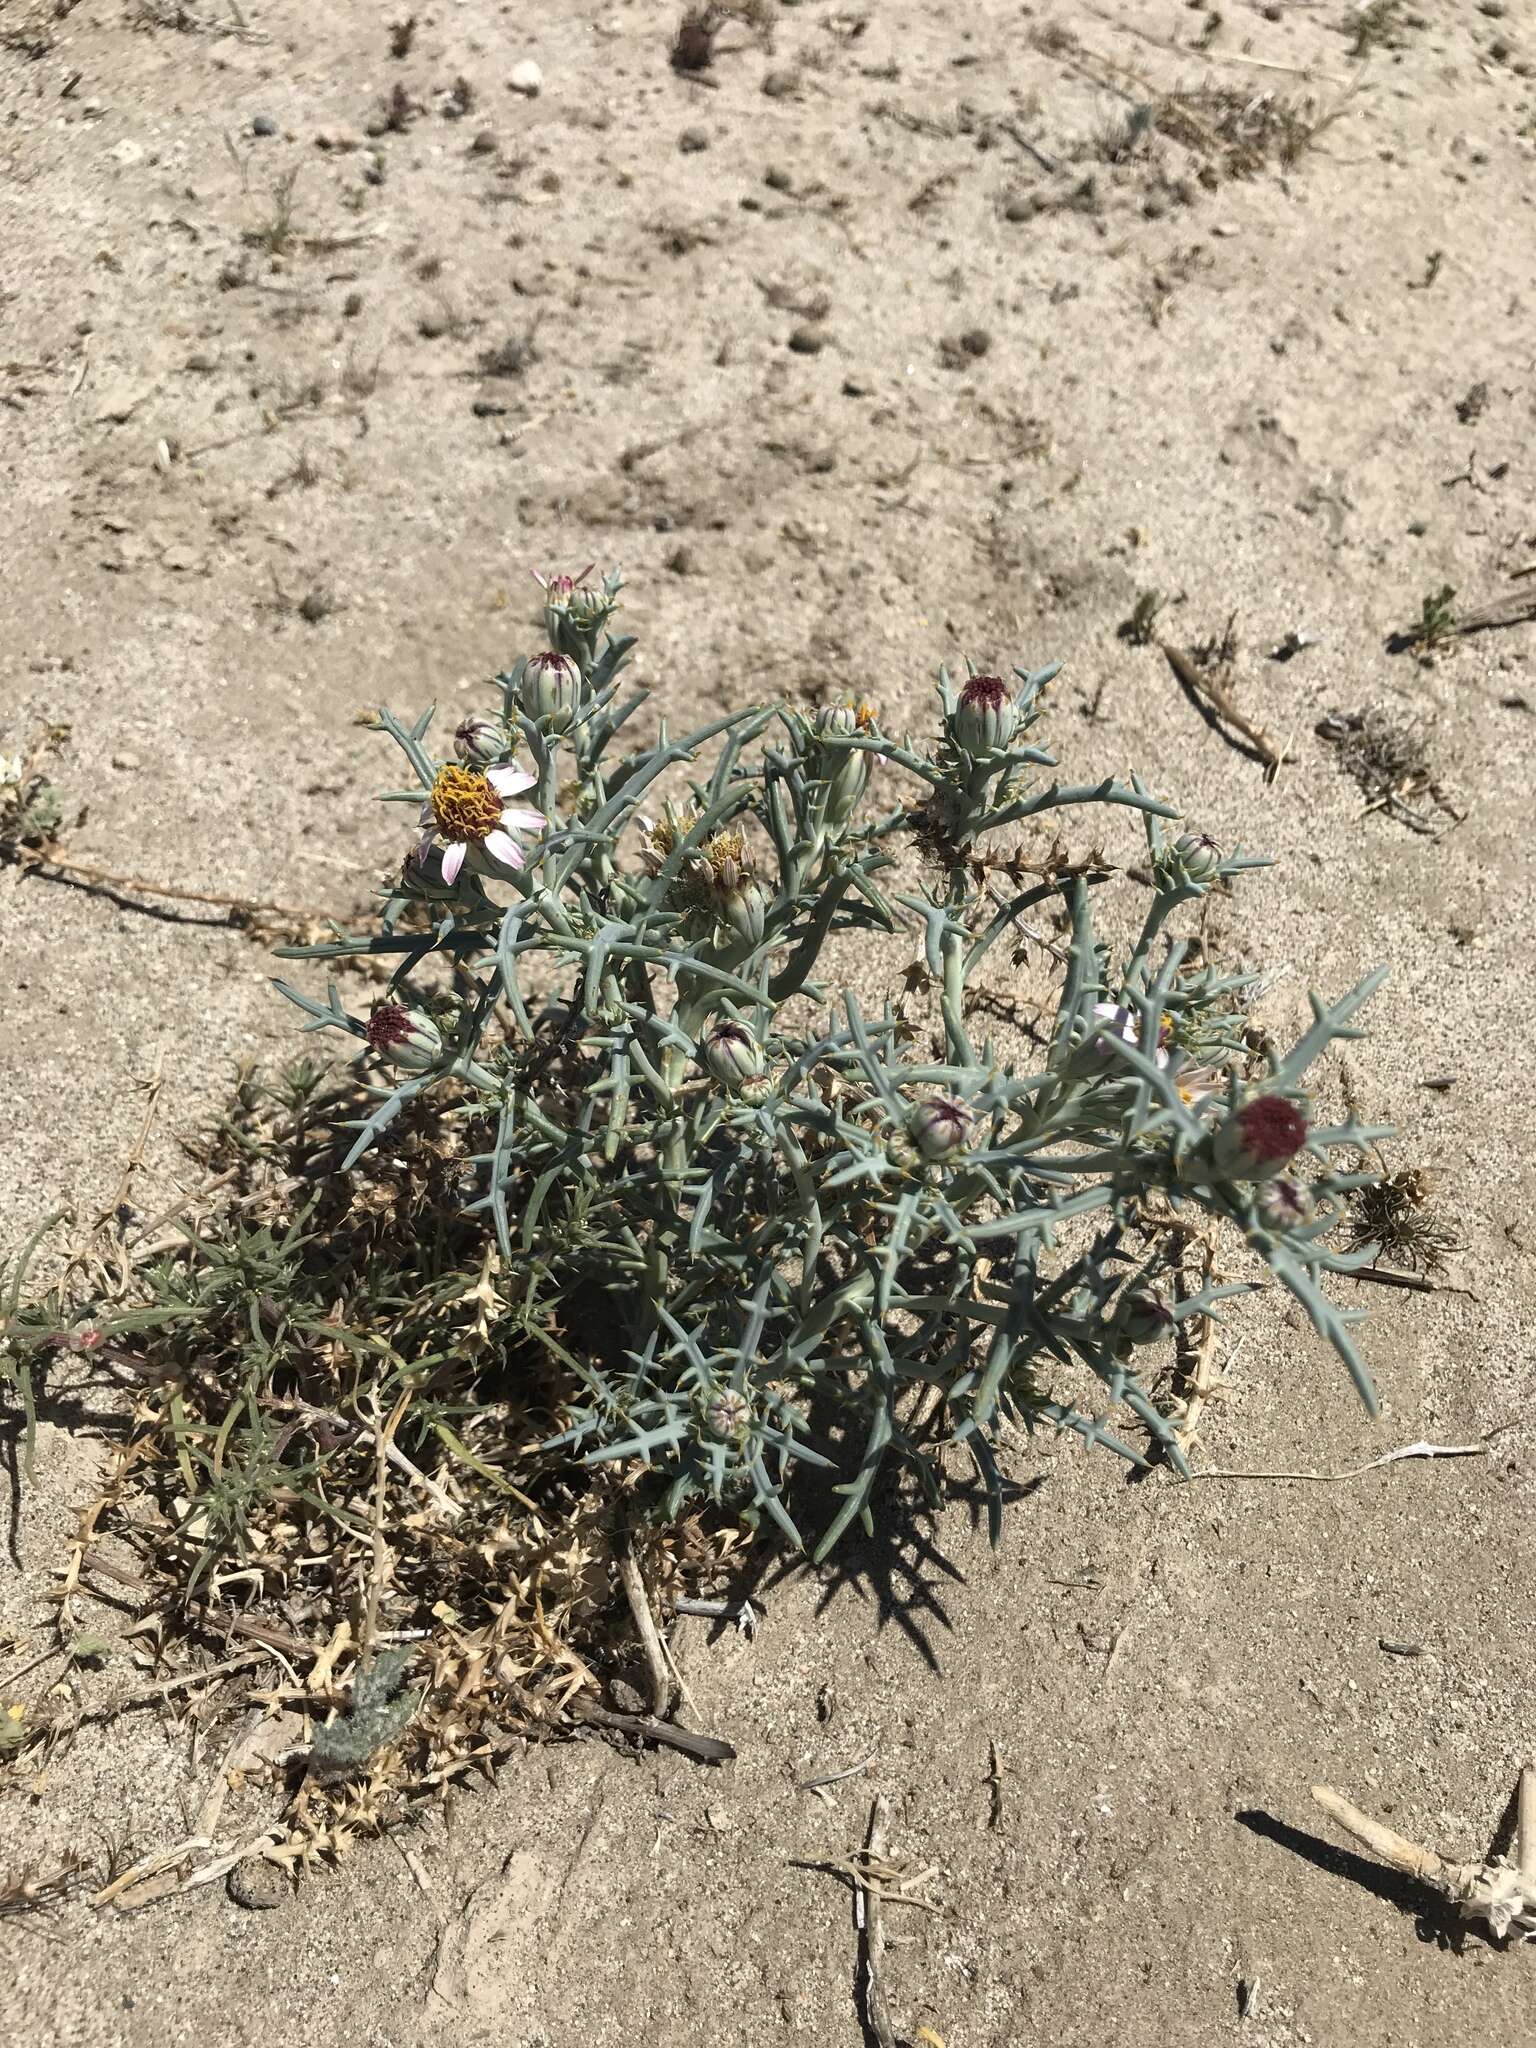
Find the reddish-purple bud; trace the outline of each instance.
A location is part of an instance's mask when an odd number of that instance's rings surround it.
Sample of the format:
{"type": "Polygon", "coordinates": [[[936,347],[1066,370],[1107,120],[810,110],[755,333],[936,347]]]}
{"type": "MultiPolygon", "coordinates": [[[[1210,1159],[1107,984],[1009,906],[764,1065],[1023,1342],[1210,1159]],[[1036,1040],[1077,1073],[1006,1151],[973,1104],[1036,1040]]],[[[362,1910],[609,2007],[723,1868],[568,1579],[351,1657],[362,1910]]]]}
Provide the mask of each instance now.
{"type": "Polygon", "coordinates": [[[1308,1122],[1296,1104],[1283,1096],[1273,1094],[1257,1096],[1234,1111],[1217,1130],[1212,1141],[1212,1160],[1223,1177],[1242,1180],[1269,1179],[1303,1147],[1308,1135],[1308,1122]]]}
{"type": "Polygon", "coordinates": [[[977,675],[970,678],[962,690],[952,723],[955,742],[965,753],[984,755],[1006,746],[1017,728],[1018,716],[1017,707],[1009,687],[1001,677],[993,675],[977,675]]]}
{"type": "Polygon", "coordinates": [[[424,1012],[387,1001],[378,1005],[371,1014],[365,1033],[369,1047],[387,1062],[409,1070],[422,1071],[434,1065],[442,1053],[441,1036],[436,1026],[424,1012]]]}

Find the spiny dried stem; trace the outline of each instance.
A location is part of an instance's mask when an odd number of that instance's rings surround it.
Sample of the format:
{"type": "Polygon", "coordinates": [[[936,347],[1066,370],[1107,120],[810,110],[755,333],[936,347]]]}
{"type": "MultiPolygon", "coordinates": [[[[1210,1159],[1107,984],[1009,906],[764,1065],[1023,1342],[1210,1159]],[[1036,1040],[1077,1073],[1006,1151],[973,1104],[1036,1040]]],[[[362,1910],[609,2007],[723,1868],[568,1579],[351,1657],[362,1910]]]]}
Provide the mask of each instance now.
{"type": "Polygon", "coordinates": [[[1521,1773],[1518,1796],[1518,1835],[1514,1862],[1497,1857],[1482,1863],[1456,1863],[1409,1839],[1370,1816],[1327,1785],[1313,1785],[1312,1798],[1334,1821],[1391,1867],[1431,1887],[1458,1907],[1466,1918],[1483,1920],[1497,1939],[1516,1933],[1523,1939],[1536,1938],[1536,1768],[1526,1764],[1521,1773]]]}

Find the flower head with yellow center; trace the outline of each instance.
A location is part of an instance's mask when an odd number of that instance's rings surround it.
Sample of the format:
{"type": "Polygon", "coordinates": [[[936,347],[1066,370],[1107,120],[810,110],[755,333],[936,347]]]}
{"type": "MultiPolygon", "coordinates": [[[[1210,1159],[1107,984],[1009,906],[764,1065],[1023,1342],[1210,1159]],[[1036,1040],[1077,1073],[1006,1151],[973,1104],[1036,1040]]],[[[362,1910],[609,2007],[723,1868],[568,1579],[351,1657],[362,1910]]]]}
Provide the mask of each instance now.
{"type": "Polygon", "coordinates": [[[455,882],[472,847],[502,867],[517,868],[524,864],[517,833],[545,830],[548,821],[541,812],[511,804],[508,800],[534,786],[535,776],[510,764],[484,769],[451,762],[438,770],[421,813],[421,824],[428,829],[418,851],[425,852],[436,842],[442,843],[442,872],[445,883],[455,882]]]}

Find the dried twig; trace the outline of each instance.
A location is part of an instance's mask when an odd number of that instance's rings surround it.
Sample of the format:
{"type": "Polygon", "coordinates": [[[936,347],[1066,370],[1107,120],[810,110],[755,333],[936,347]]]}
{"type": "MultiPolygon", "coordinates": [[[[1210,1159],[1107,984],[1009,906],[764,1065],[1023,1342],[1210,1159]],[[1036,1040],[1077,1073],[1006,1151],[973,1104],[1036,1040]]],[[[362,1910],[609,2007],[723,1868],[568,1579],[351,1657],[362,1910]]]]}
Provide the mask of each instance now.
{"type": "Polygon", "coordinates": [[[1241,710],[1225,686],[1212,675],[1202,671],[1186,652],[1160,638],[1157,643],[1180,681],[1195,697],[1208,705],[1217,715],[1246,739],[1263,762],[1269,775],[1273,776],[1290,756],[1267,733],[1241,710]]]}
{"type": "Polygon", "coordinates": [[[674,1599],[673,1605],[676,1615],[733,1621],[740,1632],[750,1639],[755,1633],[761,1617],[749,1599],[739,1603],[723,1600],[700,1599],[685,1596],[674,1599]]]}
{"type": "Polygon", "coordinates": [[[1515,1861],[1494,1857],[1483,1863],[1454,1863],[1372,1818],[1329,1786],[1313,1785],[1312,1797],[1334,1821],[1387,1864],[1429,1886],[1457,1905],[1465,1918],[1483,1918],[1497,1939],[1516,1931],[1524,1938],[1536,1937],[1536,1769],[1527,1764],[1520,1773],[1515,1861]]]}
{"type": "Polygon", "coordinates": [[[217,1680],[266,1661],[266,1652],[249,1651],[220,1663],[185,1672],[135,1690],[112,1701],[84,1709],[73,1715],[63,1712],[46,1722],[40,1719],[35,1732],[40,1735],[61,1728],[68,1734],[78,1727],[115,1720],[121,1714],[134,1708],[168,1698],[177,1692],[210,1680],[217,1680]]]}
{"type": "Polygon", "coordinates": [[[1492,1431],[1479,1443],[1468,1445],[1440,1445],[1421,1440],[1395,1449],[1361,1465],[1333,1474],[1293,1470],[1249,1471],[1216,1469],[1193,1472],[1183,1483],[1214,1479],[1241,1480],[1279,1480],[1331,1484],[1345,1482],[1399,1461],[1488,1456],[1495,1439],[1518,1425],[1510,1422],[1492,1431]]]}
{"type": "MultiPolygon", "coordinates": [[[[1456,612],[1441,625],[1440,638],[1447,640],[1536,620],[1536,590],[1515,590],[1474,609],[1456,612]]],[[[1392,635],[1389,645],[1393,652],[1423,646],[1423,627],[1417,623],[1392,635]]]]}
{"type": "Polygon", "coordinates": [[[387,1421],[381,1423],[377,1407],[374,1412],[372,1432],[375,1454],[375,1478],[371,1520],[371,1560],[365,1592],[362,1634],[359,1648],[361,1656],[371,1663],[376,1640],[379,1603],[391,1563],[390,1552],[384,1536],[384,1524],[388,1490],[388,1449],[414,1390],[408,1386],[399,1398],[387,1421]]]}
{"type": "MultiPolygon", "coordinates": [[[[315,1646],[292,1633],[211,1603],[200,1609],[200,1618],[232,1635],[241,1636],[308,1662],[317,1655],[315,1646]]],[[[82,1571],[105,1577],[122,1586],[146,1595],[168,1595],[172,1588],[158,1585],[94,1555],[81,1560],[79,1569],[67,1590],[72,1590],[82,1571]]],[[[185,1674],[189,1680],[203,1674],[185,1674]]]]}
{"type": "Polygon", "coordinates": [[[865,1758],[850,1766],[797,1783],[797,1789],[804,1791],[815,1791],[863,1774],[879,1756],[876,1750],[865,1758]]]}
{"type": "Polygon", "coordinates": [[[734,1760],[738,1752],[729,1741],[681,1728],[673,1723],[646,1716],[631,1715],[603,1708],[579,1695],[569,1702],[568,1713],[575,1720],[633,1735],[640,1739],[676,1749],[702,1762],[719,1763],[734,1760]]]}
{"type": "Polygon", "coordinates": [[[1353,1270],[1346,1277],[1353,1279],[1421,1293],[1446,1293],[1475,1297],[1475,1290],[1458,1284],[1437,1280],[1427,1275],[1374,1266],[1365,1266],[1353,1270]]]}
{"type": "Polygon", "coordinates": [[[89,1903],[98,1909],[112,1903],[124,1893],[143,1881],[175,1867],[189,1856],[213,1846],[206,1837],[194,1836],[178,1844],[152,1853],[140,1859],[90,1897],[89,1903]]]}
{"type": "Polygon", "coordinates": [[[48,1876],[41,1876],[30,1870],[0,1885],[0,1919],[55,1904],[67,1897],[80,1881],[80,1874],[85,1866],[80,1859],[70,1854],[61,1867],[48,1876]]]}
{"type": "Polygon", "coordinates": [[[268,902],[243,897],[185,890],[142,878],[127,876],[67,859],[52,849],[36,850],[18,848],[17,857],[19,864],[32,871],[56,870],[96,886],[124,890],[165,899],[239,911],[251,916],[264,915],[285,917],[305,923],[325,924],[334,921],[332,913],[316,909],[268,902]]]}
{"type": "Polygon", "coordinates": [[[643,1572],[634,1551],[631,1531],[625,1526],[619,1530],[615,1546],[615,1557],[619,1579],[626,1596],[646,1661],[650,1688],[650,1713],[659,1720],[666,1720],[674,1701],[674,1684],[656,1625],[643,1572]]]}
{"type": "Polygon", "coordinates": [[[1003,1782],[1003,1768],[995,1738],[989,1738],[989,1767],[986,1779],[990,1794],[988,1825],[994,1831],[1000,1827],[1003,1816],[1004,1799],[1003,1782]]]}
{"type": "Polygon", "coordinates": [[[872,1803],[863,1861],[864,1866],[855,1879],[856,1918],[863,1940],[865,2022],[881,2048],[896,2048],[896,2039],[880,1969],[884,1948],[881,1889],[870,1879],[870,1867],[884,1864],[889,1805],[884,1795],[877,1793],[872,1803]]]}

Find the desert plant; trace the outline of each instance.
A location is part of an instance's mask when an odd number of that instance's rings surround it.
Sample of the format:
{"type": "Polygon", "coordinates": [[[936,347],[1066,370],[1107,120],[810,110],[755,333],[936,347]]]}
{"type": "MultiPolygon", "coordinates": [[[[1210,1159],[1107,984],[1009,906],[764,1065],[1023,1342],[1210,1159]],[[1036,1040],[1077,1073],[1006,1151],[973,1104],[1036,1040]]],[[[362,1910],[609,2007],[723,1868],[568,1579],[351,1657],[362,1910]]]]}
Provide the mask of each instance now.
{"type": "Polygon", "coordinates": [[[1246,1285],[1170,1287],[1192,1229],[1235,1231],[1331,1341],[1369,1406],[1375,1398],[1341,1311],[1319,1281],[1372,1255],[1328,1246],[1350,1191],[1376,1177],[1331,1164],[1379,1133],[1313,1120],[1305,1079],[1382,978],[1377,972],[1328,1006],[1284,1057],[1249,1053],[1243,1004],[1252,977],[1192,964],[1169,922],[1262,861],[1170,827],[1178,813],[1137,779],[1066,785],[1032,735],[1057,665],[1002,676],[939,671],[937,737],[928,745],[886,733],[869,703],[733,711],[684,736],[625,743],[645,695],[620,696],[632,639],[612,634],[620,578],[545,581],[546,651],[516,661],[444,750],[431,746],[432,716],[377,719],[404,754],[422,826],[372,932],[288,951],[306,959],[382,956],[396,963],[386,996],[365,1016],[280,983],[317,1028],[344,1034],[379,1074],[342,1171],[436,1090],[443,1127],[483,1134],[453,1188],[500,1260],[491,1342],[542,1352],[570,1389],[549,1450],[586,1464],[647,1467],[657,1514],[712,1500],[801,1541],[791,1483],[799,1466],[824,1468],[843,1499],[816,1542],[820,1554],[872,1506],[877,1475],[895,1458],[937,1496],[936,1443],[948,1433],[974,1454],[996,1527],[1004,1497],[995,1444],[1006,1419],[1055,1426],[1141,1462],[1137,1435],[1178,1465],[1183,1454],[1141,1365],[1175,1328],[1246,1285]],[[1057,824],[1081,808],[1140,817],[1150,898],[1138,934],[1117,948],[1096,934],[1092,898],[1109,864],[1071,860],[1047,838],[1008,847],[1000,835],[1057,824]],[[1033,947],[1058,984],[1036,1056],[1022,1064],[974,1034],[984,964],[1033,947]],[[926,1057],[905,996],[869,1006],[827,977],[827,960],[848,939],[892,948],[889,986],[932,997],[935,1037],[926,1057]],[[1065,943],[1040,938],[1024,920],[1060,908],[1065,943]]]}

